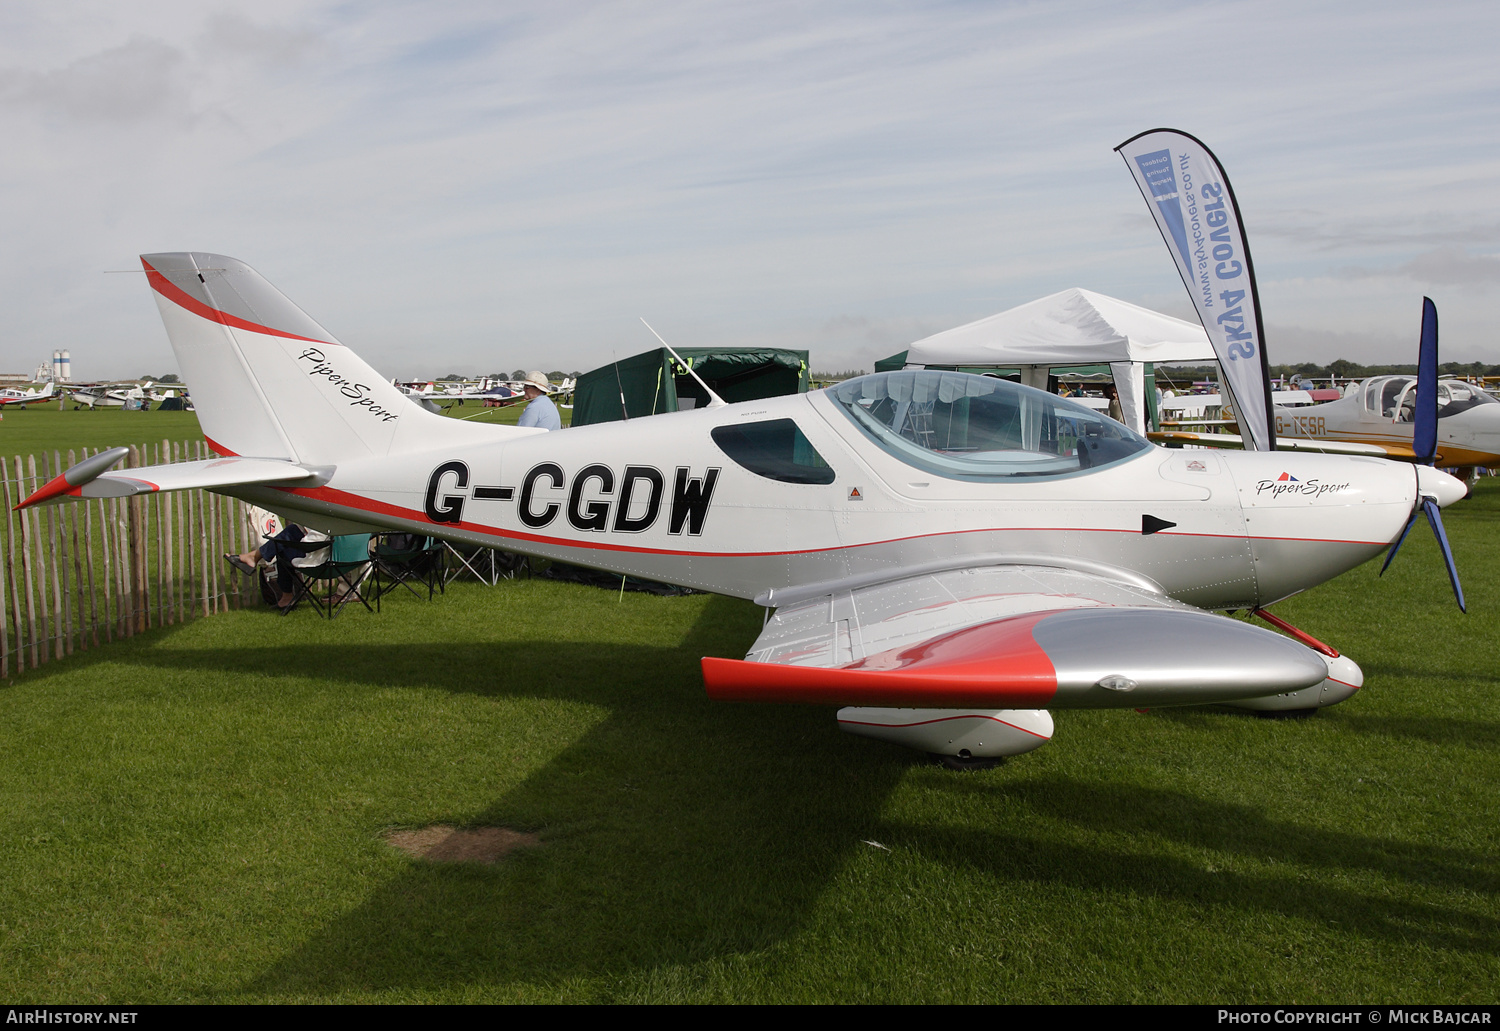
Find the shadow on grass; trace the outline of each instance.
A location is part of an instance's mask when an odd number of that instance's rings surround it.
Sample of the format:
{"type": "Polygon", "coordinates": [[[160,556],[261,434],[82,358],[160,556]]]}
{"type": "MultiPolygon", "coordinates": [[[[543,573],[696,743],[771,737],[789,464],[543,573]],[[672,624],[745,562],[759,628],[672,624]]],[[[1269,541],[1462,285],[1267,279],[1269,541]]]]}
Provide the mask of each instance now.
{"type": "MultiPolygon", "coordinates": [[[[496,662],[496,656],[536,656],[536,641],[378,645],[321,644],[186,650],[121,649],[107,657],[143,666],[315,677],[370,691],[392,686],[434,688],[468,694],[582,701],[611,711],[545,767],[495,801],[474,821],[542,831],[546,846],[493,868],[410,865],[243,987],[254,996],[323,996],[366,991],[463,987],[512,989],[518,997],[534,984],[572,1002],[608,999],[618,976],[772,948],[796,934],[863,839],[877,838],[957,871],[978,871],[1001,893],[1052,883],[1098,898],[1152,895],[1179,903],[1322,922],[1399,947],[1412,943],[1488,955],[1500,948],[1500,925],[1488,917],[1415,900],[1425,890],[1480,893],[1488,910],[1500,885],[1493,859],[1457,850],[1387,841],[1274,821],[1260,810],[1185,794],[1053,777],[1019,783],[993,775],[947,778],[940,790],[1020,809],[1028,818],[1004,831],[882,820],[887,798],[915,760],[911,753],[840,735],[824,708],[719,705],[705,699],[697,667],[700,655],[740,654],[753,629],[731,603],[712,598],[691,633],[676,647],[588,643],[553,645],[555,655],[587,655],[583,664],[541,661],[496,662]],[[1288,870],[1214,871],[1183,853],[1184,847],[1288,870]],[[1350,868],[1418,886],[1409,893],[1363,890],[1338,873],[1350,868]]],[[[1171,720],[1214,721],[1225,714],[1175,709],[1171,720]]]]}
{"type": "Polygon", "coordinates": [[[1494,749],[1500,746],[1500,726],[1490,722],[1444,717],[1369,716],[1343,713],[1343,724],[1356,733],[1381,736],[1436,745],[1458,745],[1483,749],[1494,749]]]}
{"type": "Polygon", "coordinates": [[[706,699],[698,669],[701,655],[744,653],[743,605],[710,599],[692,632],[672,649],[601,643],[555,645],[557,655],[586,655],[586,662],[547,662],[532,642],[344,647],[325,645],[135,653],[135,664],[269,675],[311,675],[360,687],[419,686],[486,695],[582,701],[609,709],[611,714],[472,821],[541,831],[543,848],[515,854],[497,867],[428,865],[417,861],[243,988],[254,995],[321,995],[355,991],[475,986],[578,985],[576,999],[607,998],[608,975],[681,964],[767,947],[792,935],[861,839],[870,837],[888,794],[913,762],[910,754],[839,734],[827,707],[729,707],[706,699]],[[496,664],[496,655],[528,655],[539,661],[496,664]]]}
{"type": "Polygon", "coordinates": [[[1450,682],[1488,684],[1500,689],[1500,675],[1479,669],[1457,670],[1446,670],[1430,667],[1402,666],[1377,661],[1368,663],[1364,670],[1367,684],[1387,682],[1395,678],[1407,678],[1422,682],[1450,682]]]}
{"type": "Polygon", "coordinates": [[[1368,938],[1490,955],[1500,948],[1500,919],[1398,897],[1378,888],[1366,893],[1350,887],[1341,870],[1366,870],[1397,881],[1450,893],[1481,894],[1492,904],[1500,890],[1500,875],[1494,856],[1331,831],[1268,819],[1259,809],[1167,791],[1048,778],[994,788],[956,778],[949,787],[956,792],[980,792],[1018,805],[1041,819],[1026,822],[1039,828],[1056,821],[1115,840],[1080,847],[1071,833],[1066,841],[1035,835],[1001,834],[910,825],[884,829],[886,841],[1010,881],[1062,884],[1088,891],[1153,895],[1203,906],[1267,913],[1333,925],[1368,938]],[[1215,853],[1298,867],[1282,875],[1220,871],[1152,846],[1163,840],[1215,853]],[[1324,876],[1306,874],[1307,867],[1329,872],[1324,876]]]}

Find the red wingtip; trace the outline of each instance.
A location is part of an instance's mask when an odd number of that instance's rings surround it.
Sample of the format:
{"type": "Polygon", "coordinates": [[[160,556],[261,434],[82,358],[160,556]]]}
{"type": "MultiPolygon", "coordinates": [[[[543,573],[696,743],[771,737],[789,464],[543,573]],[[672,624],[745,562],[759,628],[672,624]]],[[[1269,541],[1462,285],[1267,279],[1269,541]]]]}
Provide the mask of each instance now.
{"type": "Polygon", "coordinates": [[[1035,624],[1053,613],[1045,612],[1007,618],[949,633],[910,647],[885,651],[840,668],[809,667],[705,657],[701,662],[708,696],[716,700],[919,707],[984,706],[1003,708],[1041,708],[1053,701],[1059,683],[1054,665],[1030,633],[1035,624]]]}
{"type": "Polygon", "coordinates": [[[1057,687],[1055,676],[1042,677],[1016,676],[997,669],[988,676],[956,671],[886,671],[818,668],[707,657],[701,661],[708,696],[714,700],[786,703],[912,707],[943,707],[1042,708],[1053,701],[1057,687]]]}
{"type": "Polygon", "coordinates": [[[81,493],[81,488],[69,484],[63,475],[59,475],[41,487],[28,497],[13,507],[13,511],[18,511],[62,495],[71,494],[76,496],[81,493]]]}

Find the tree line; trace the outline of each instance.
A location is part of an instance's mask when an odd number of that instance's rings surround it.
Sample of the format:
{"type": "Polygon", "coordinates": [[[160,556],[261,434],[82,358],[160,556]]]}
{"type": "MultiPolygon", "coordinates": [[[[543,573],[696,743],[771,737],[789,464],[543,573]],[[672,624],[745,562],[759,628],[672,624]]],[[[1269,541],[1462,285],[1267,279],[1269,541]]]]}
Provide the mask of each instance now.
{"type": "MultiPolygon", "coordinates": [[[[1324,365],[1313,363],[1270,365],[1269,370],[1272,378],[1288,378],[1296,374],[1305,379],[1325,379],[1336,377],[1341,381],[1384,375],[1417,375],[1417,364],[1380,364],[1366,365],[1345,359],[1339,359],[1324,365]]],[[[1156,376],[1158,381],[1184,382],[1217,378],[1217,365],[1157,367],[1156,376]]],[[[1442,376],[1457,377],[1500,376],[1500,365],[1490,365],[1478,361],[1470,363],[1450,362],[1440,364],[1439,371],[1442,376]]]]}

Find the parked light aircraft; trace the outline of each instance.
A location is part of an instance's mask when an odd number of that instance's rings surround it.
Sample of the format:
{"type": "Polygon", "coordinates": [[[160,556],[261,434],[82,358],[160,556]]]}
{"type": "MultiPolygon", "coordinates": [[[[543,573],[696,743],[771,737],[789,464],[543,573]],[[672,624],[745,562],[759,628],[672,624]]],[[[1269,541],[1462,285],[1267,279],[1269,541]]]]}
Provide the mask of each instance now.
{"type": "Polygon", "coordinates": [[[76,464],[22,504],[206,487],[331,532],[413,531],[756,600],[773,612],[745,660],[705,657],[702,672],[713,699],[835,704],[843,728],[946,756],[955,764],[1030,751],[1052,736],[1051,708],[1116,708],[1222,702],[1269,710],[1308,710],[1349,698],[1363,681],[1357,664],[1302,634],[1300,641],[1204,610],[1257,609],[1333,577],[1385,551],[1425,496],[1447,505],[1465,494],[1461,482],[1434,469],[1346,456],[1163,450],[1119,424],[1065,399],[998,379],[917,369],[863,376],[823,390],[554,432],[443,419],[421,409],[246,265],[218,254],[170,253],[143,256],[148,280],[217,459],[109,472],[119,450],[76,464]]]}
{"type": "Polygon", "coordinates": [[[520,396],[520,390],[506,383],[484,377],[476,383],[446,383],[440,388],[434,380],[423,383],[397,384],[398,388],[409,396],[425,399],[437,403],[448,403],[472,400],[503,400],[520,396]]]}
{"type": "Polygon", "coordinates": [[[100,408],[124,408],[128,410],[138,410],[146,408],[153,402],[159,402],[176,396],[176,391],[183,387],[165,387],[161,390],[153,389],[156,384],[149,380],[136,382],[81,384],[69,389],[69,393],[76,407],[83,406],[92,410],[100,408]]]}
{"type": "Polygon", "coordinates": [[[0,390],[0,407],[12,405],[25,405],[30,403],[46,401],[56,397],[56,384],[50,381],[41,388],[33,388],[24,391],[11,388],[0,390]]]}
{"type": "MultiPolygon", "coordinates": [[[[1273,412],[1278,446],[1285,450],[1309,450],[1338,453],[1379,455],[1410,461],[1417,459],[1413,446],[1417,378],[1402,374],[1370,378],[1354,385],[1339,399],[1293,407],[1280,402],[1304,391],[1273,395],[1273,412]]],[[[1451,378],[1437,382],[1438,449],[1435,462],[1439,468],[1488,467],[1500,466],[1500,402],[1479,387],[1451,378]]],[[[1152,438],[1166,444],[1198,443],[1219,446],[1240,446],[1240,437],[1227,434],[1199,434],[1171,429],[1152,438]]],[[[1174,398],[1179,407],[1219,404],[1218,395],[1174,398]]],[[[1233,411],[1225,409],[1223,424],[1233,423],[1233,411]]],[[[1183,426],[1196,420],[1183,420],[1183,426]]]]}

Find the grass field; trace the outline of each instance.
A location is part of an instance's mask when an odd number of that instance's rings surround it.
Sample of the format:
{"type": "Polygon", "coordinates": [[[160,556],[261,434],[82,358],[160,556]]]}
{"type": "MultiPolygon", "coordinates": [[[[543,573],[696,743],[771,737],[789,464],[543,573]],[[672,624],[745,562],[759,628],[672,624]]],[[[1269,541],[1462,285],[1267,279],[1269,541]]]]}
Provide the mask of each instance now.
{"type": "MultiPolygon", "coordinates": [[[[11,405],[0,411],[0,454],[8,458],[60,451],[65,458],[68,449],[101,448],[146,443],[157,444],[166,439],[177,441],[202,438],[195,413],[189,412],[126,412],[122,409],[74,410],[69,402],[62,410],[53,402],[45,405],[33,405],[23,410],[11,405]]],[[[451,418],[466,418],[479,423],[515,425],[524,407],[520,404],[500,409],[486,409],[473,401],[461,407],[453,405],[444,413],[451,418]]],[[[565,425],[570,421],[571,409],[559,409],[565,425]]]]}
{"type": "Polygon", "coordinates": [[[8,459],[35,454],[40,462],[42,454],[60,451],[65,460],[68,449],[105,448],[125,445],[160,444],[165,438],[176,442],[202,439],[195,413],[188,412],[126,412],[121,409],[73,410],[70,404],[60,412],[55,402],[45,406],[31,406],[23,411],[11,405],[0,411],[0,454],[8,459]]]}
{"type": "Polygon", "coordinates": [[[760,628],[759,608],[709,595],[660,599],[537,580],[458,586],[431,603],[393,596],[379,617],[352,608],[331,624],[305,612],[233,611],[62,660],[0,688],[0,997],[20,1001],[703,1001],[1492,1002],[1500,979],[1500,863],[1495,816],[1500,797],[1500,697],[1495,658],[1500,482],[1485,480],[1474,498],[1446,512],[1471,610],[1457,613],[1429,533],[1419,527],[1383,581],[1370,564],[1276,609],[1361,662],[1368,685],[1355,699],[1306,721],[1266,721],[1225,709],[1058,713],[1054,742],[990,772],[951,774],[902,749],[840,734],[826,707],[721,706],[705,699],[696,663],[703,654],[740,656],[760,628]],[[501,825],[540,833],[543,844],[494,866],[425,864],[386,845],[387,830],[432,824],[501,825]]]}

